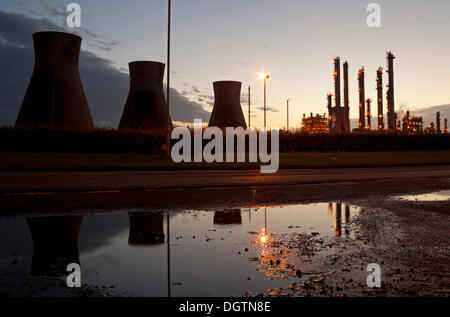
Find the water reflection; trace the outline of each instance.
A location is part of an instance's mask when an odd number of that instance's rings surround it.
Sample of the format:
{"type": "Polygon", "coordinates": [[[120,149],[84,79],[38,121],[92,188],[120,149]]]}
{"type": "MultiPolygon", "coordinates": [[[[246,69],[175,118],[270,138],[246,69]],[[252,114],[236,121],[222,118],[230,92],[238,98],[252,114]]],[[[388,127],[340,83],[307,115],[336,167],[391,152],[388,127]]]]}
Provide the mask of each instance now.
{"type": "Polygon", "coordinates": [[[32,276],[59,276],[67,274],[66,269],[69,263],[80,263],[79,259],[78,242],[78,236],[83,218],[82,216],[63,216],[59,217],[28,218],[27,221],[31,234],[33,243],[33,251],[31,269],[32,276]]]}
{"type": "MultiPolygon", "coordinates": [[[[319,203],[317,204],[219,210],[215,212],[201,211],[189,211],[173,213],[150,212],[104,214],[91,216],[70,216],[22,219],[22,225],[18,220],[0,219],[0,237],[3,241],[14,240],[8,245],[15,245],[23,257],[18,264],[24,263],[27,275],[29,271],[27,263],[31,264],[33,276],[66,276],[66,268],[69,263],[83,263],[83,282],[98,286],[115,285],[115,290],[128,292],[136,296],[227,296],[231,294],[243,295],[247,289],[260,292],[279,285],[278,278],[296,278],[296,268],[289,257],[289,253],[300,251],[309,254],[314,251],[309,249],[304,237],[320,238],[316,234],[339,237],[352,235],[350,224],[357,208],[341,203],[319,203]],[[11,235],[14,227],[22,232],[31,232],[33,250],[22,247],[29,238],[25,235],[11,235]],[[255,263],[259,271],[255,271],[255,263]]],[[[0,260],[11,263],[12,248],[0,249],[0,260]]],[[[6,273],[6,267],[0,266],[0,274],[6,273]]],[[[316,258],[311,256],[311,262],[316,258]]]]}
{"type": "Polygon", "coordinates": [[[214,224],[219,225],[241,225],[242,223],[241,209],[226,209],[228,210],[220,211],[216,211],[214,214],[214,221],[213,219],[214,224]]]}
{"type": "Polygon", "coordinates": [[[129,220],[130,224],[128,244],[134,246],[149,246],[154,245],[163,244],[165,240],[163,225],[164,215],[162,212],[139,212],[135,213],[129,213],[129,220]]]}

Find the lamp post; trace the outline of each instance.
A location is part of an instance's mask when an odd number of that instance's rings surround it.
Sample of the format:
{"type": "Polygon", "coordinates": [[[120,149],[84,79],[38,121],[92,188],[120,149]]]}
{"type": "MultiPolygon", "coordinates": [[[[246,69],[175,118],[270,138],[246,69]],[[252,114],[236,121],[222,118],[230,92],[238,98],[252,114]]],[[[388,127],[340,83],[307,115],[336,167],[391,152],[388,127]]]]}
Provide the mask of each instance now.
{"type": "Polygon", "coordinates": [[[266,114],[267,108],[266,101],[267,101],[266,94],[267,90],[266,83],[268,78],[269,80],[269,75],[267,74],[261,74],[260,77],[261,78],[264,80],[264,128],[267,129],[267,125],[266,114]]]}
{"type": "Polygon", "coordinates": [[[171,36],[171,0],[168,0],[168,27],[167,50],[167,97],[166,95],[167,101],[167,127],[166,146],[166,150],[167,156],[171,156],[170,145],[170,110],[170,64],[171,36]]]}
{"type": "Polygon", "coordinates": [[[287,131],[289,131],[289,101],[292,99],[290,98],[288,99],[287,100],[287,131]]]}

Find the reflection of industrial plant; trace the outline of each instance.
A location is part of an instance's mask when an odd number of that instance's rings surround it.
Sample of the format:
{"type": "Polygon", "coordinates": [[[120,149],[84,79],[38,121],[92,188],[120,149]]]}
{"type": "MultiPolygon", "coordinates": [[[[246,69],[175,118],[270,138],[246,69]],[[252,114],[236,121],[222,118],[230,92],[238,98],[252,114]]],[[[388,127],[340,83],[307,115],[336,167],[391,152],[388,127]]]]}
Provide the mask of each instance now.
{"type": "Polygon", "coordinates": [[[342,218],[343,208],[344,206],[344,234],[347,236],[351,235],[350,234],[350,230],[349,226],[351,219],[351,217],[350,206],[346,205],[347,204],[343,205],[342,203],[335,203],[333,209],[333,205],[334,204],[330,203],[328,209],[328,213],[330,217],[333,217],[333,213],[335,214],[334,217],[334,225],[335,233],[334,233],[336,237],[339,237],[343,235],[343,223],[342,218]]]}
{"type": "Polygon", "coordinates": [[[214,214],[214,224],[219,225],[231,225],[235,224],[239,225],[243,223],[242,222],[241,209],[227,209],[229,210],[220,211],[216,211],[214,214]]]}
{"type": "Polygon", "coordinates": [[[78,236],[83,217],[81,216],[63,216],[59,217],[27,218],[27,220],[33,242],[33,253],[31,269],[32,276],[59,276],[67,274],[66,270],[68,265],[72,263],[79,263],[78,240],[78,236]]]}
{"type": "Polygon", "coordinates": [[[143,246],[163,244],[165,240],[163,225],[163,213],[159,212],[138,212],[134,213],[129,213],[130,228],[129,235],[129,244],[136,246],[143,246]]]}

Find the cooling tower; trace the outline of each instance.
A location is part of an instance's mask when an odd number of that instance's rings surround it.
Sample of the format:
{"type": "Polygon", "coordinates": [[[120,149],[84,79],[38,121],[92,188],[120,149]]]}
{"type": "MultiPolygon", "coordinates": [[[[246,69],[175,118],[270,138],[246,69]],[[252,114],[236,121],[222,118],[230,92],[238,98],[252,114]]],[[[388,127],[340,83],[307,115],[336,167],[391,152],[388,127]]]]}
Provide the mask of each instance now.
{"type": "Polygon", "coordinates": [[[78,130],[93,129],[93,122],[83,88],[78,67],[78,63],[82,39],[75,35],[56,32],[40,32],[33,35],[35,54],[35,63],[33,73],[16,122],[16,127],[45,127],[78,130]]]}
{"type": "Polygon", "coordinates": [[[130,78],[130,90],[118,129],[143,129],[148,130],[163,129],[167,129],[168,125],[172,128],[172,122],[168,115],[168,109],[163,88],[163,80],[165,68],[164,64],[157,62],[145,61],[129,62],[130,78]]]}
{"type": "Polygon", "coordinates": [[[78,236],[83,217],[81,216],[63,216],[59,217],[27,218],[27,220],[33,243],[33,252],[31,268],[31,276],[59,276],[68,274],[66,270],[68,265],[72,263],[79,263],[78,236]]]}
{"type": "Polygon", "coordinates": [[[213,83],[214,88],[215,100],[214,107],[210,119],[209,126],[222,128],[231,127],[242,127],[246,130],[247,126],[241,106],[241,101],[240,96],[242,83],[234,81],[219,81],[213,83]]]}

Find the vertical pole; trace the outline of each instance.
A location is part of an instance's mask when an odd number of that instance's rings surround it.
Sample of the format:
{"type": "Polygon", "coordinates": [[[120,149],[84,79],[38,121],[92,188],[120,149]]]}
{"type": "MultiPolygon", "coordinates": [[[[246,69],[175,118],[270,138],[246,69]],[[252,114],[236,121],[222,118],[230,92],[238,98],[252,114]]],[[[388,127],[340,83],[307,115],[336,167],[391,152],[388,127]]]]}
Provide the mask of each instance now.
{"type": "Polygon", "coordinates": [[[167,266],[168,290],[168,297],[171,297],[171,276],[170,271],[171,273],[170,256],[170,215],[168,211],[167,212],[167,266]]]}
{"type": "Polygon", "coordinates": [[[264,128],[267,129],[266,120],[266,79],[267,79],[265,76],[264,81],[264,128]]]}
{"type": "Polygon", "coordinates": [[[287,129],[289,132],[289,99],[287,99],[287,129]]]}
{"type": "Polygon", "coordinates": [[[167,98],[167,114],[168,112],[167,121],[167,126],[166,147],[166,151],[168,157],[171,153],[170,148],[170,74],[171,68],[170,61],[171,57],[170,53],[171,47],[171,0],[168,0],[168,27],[167,50],[167,98]]]}
{"type": "Polygon", "coordinates": [[[248,89],[248,126],[250,129],[251,125],[251,86],[249,86],[248,89]]]}

